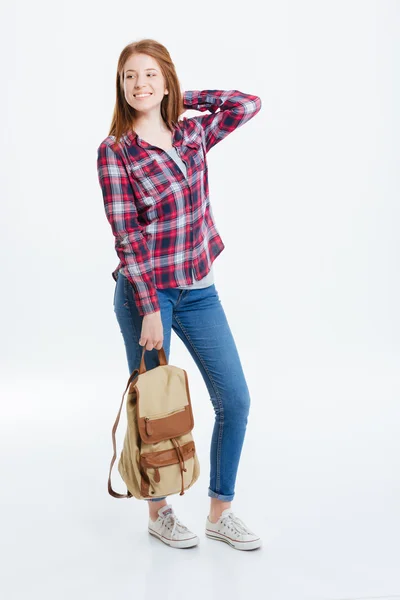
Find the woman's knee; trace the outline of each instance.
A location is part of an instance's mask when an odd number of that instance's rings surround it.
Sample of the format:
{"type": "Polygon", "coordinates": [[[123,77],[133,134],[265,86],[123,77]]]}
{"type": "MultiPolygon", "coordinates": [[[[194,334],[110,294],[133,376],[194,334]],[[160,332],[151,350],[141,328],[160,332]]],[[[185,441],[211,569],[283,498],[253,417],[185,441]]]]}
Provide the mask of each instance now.
{"type": "Polygon", "coordinates": [[[240,390],[240,391],[236,389],[228,390],[225,393],[221,403],[217,403],[217,407],[219,405],[218,413],[226,420],[232,419],[235,420],[245,420],[249,414],[251,402],[249,391],[247,386],[240,390]]]}

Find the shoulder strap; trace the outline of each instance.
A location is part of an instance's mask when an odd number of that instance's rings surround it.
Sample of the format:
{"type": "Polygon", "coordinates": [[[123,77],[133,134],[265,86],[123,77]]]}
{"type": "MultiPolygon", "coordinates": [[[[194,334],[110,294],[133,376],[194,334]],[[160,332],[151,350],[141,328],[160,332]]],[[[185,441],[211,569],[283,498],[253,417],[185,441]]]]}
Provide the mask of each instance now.
{"type": "Polygon", "coordinates": [[[127,494],[120,494],[116,492],[112,489],[111,480],[111,472],[117,455],[116,448],[116,438],[115,436],[120,417],[121,412],[125,394],[129,386],[135,378],[139,375],[139,370],[135,369],[130,376],[125,390],[123,394],[121,403],[120,408],[118,412],[117,417],[112,430],[112,437],[114,453],[110,466],[108,482],[108,491],[113,497],[120,498],[129,498],[133,496],[127,489],[127,494]]]}

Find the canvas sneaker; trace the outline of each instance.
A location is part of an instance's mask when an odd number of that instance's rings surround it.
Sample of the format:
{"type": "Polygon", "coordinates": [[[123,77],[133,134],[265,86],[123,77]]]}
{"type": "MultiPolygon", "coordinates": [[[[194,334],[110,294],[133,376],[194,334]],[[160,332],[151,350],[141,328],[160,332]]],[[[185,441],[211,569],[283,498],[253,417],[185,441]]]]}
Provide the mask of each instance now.
{"type": "Polygon", "coordinates": [[[210,521],[208,515],[206,521],[206,536],[211,539],[226,542],[236,549],[243,550],[252,550],[258,548],[262,545],[262,540],[252,531],[234,514],[230,508],[226,508],[222,513],[218,521],[214,523],[210,521]]]}
{"type": "Polygon", "coordinates": [[[148,532],[159,539],[167,545],[177,548],[187,548],[195,546],[199,543],[199,539],[197,535],[192,532],[184,525],[180,521],[176,515],[171,505],[167,503],[167,505],[158,510],[158,519],[154,522],[149,515],[148,532]]]}

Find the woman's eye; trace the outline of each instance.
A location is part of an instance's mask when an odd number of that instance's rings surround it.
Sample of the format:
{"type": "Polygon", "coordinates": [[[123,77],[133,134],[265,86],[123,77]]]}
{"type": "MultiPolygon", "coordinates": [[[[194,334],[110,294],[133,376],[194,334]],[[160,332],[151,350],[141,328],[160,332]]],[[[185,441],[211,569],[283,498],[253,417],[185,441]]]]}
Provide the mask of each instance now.
{"type": "MultiPolygon", "coordinates": [[[[154,73],[148,73],[147,75],[152,77],[153,76],[157,75],[154,73]]],[[[132,75],[127,75],[126,78],[131,78],[135,76],[132,75]]]]}

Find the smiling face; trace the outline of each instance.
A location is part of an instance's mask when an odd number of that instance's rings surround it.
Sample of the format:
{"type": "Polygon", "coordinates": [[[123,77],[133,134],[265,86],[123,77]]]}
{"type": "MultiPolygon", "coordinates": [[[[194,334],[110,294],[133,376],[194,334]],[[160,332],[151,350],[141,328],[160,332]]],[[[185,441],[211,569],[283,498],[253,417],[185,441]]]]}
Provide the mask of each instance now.
{"type": "Polygon", "coordinates": [[[168,91],[165,85],[165,81],[159,65],[153,57],[145,54],[133,54],[126,62],[124,66],[124,90],[125,98],[129,105],[139,112],[147,112],[159,106],[165,95],[168,91]]]}

